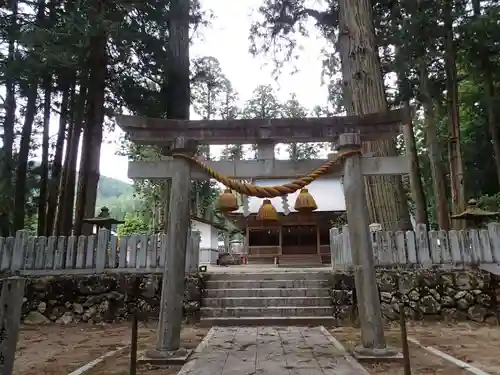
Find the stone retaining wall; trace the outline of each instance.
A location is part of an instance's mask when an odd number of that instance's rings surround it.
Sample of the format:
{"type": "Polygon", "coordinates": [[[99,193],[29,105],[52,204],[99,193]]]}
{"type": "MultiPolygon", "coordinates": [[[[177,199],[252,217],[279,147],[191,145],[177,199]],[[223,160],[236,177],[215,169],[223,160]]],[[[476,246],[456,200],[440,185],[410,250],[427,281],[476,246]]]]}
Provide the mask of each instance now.
{"type": "MultiPolygon", "coordinates": [[[[499,308],[500,300],[500,284],[497,276],[478,270],[410,270],[378,269],[377,274],[377,280],[380,296],[382,312],[385,318],[392,320],[399,319],[399,305],[402,299],[405,304],[406,313],[411,319],[454,320],[472,320],[477,322],[494,321],[499,308]]],[[[355,313],[354,303],[356,298],[355,293],[354,278],[352,272],[338,272],[333,275],[332,286],[332,299],[334,307],[334,316],[341,321],[347,321],[352,320],[355,313]]]]}
{"type": "MultiPolygon", "coordinates": [[[[99,275],[101,276],[63,276],[28,279],[22,309],[22,321],[26,324],[46,324],[54,322],[64,324],[83,322],[91,323],[114,322],[127,319],[130,315],[135,305],[135,298],[133,294],[133,282],[136,276],[99,275]]],[[[140,292],[138,300],[139,316],[141,320],[158,317],[161,292],[162,277],[154,275],[141,275],[141,281],[140,292]]],[[[195,317],[199,311],[204,284],[201,276],[196,274],[185,277],[185,288],[183,310],[185,317],[195,317]]]]}

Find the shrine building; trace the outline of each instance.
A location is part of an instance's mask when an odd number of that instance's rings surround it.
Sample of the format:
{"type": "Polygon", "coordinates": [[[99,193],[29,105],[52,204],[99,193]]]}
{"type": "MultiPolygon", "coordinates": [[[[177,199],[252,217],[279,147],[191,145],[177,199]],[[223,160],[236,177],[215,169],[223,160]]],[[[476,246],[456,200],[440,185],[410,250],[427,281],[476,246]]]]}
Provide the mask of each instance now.
{"type": "MultiPolygon", "coordinates": [[[[278,215],[277,220],[261,220],[258,215],[264,199],[253,197],[245,197],[248,201],[244,206],[235,211],[228,214],[228,218],[232,220],[234,224],[244,232],[245,240],[244,246],[249,264],[277,264],[281,266],[317,266],[330,263],[330,250],[329,231],[335,221],[345,213],[346,208],[341,178],[322,178],[314,181],[306,187],[316,203],[317,209],[311,212],[299,212],[293,208],[300,191],[285,196],[270,199],[271,203],[278,215]]],[[[272,186],[279,185],[289,182],[289,180],[277,179],[253,180],[257,186],[272,186]]]]}

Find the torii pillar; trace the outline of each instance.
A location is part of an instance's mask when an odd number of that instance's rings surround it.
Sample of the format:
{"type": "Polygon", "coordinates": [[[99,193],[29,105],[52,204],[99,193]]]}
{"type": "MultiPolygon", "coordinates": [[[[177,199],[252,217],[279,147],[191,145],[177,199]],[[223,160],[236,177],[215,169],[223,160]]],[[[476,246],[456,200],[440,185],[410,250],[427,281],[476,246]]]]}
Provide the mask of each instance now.
{"type": "MultiPolygon", "coordinates": [[[[167,248],[166,262],[163,274],[159,319],[158,323],[156,344],[154,349],[147,351],[145,361],[161,364],[167,363],[182,362],[186,360],[190,352],[180,347],[180,336],[183,317],[184,280],[186,261],[186,253],[190,222],[190,203],[191,167],[188,160],[180,158],[175,160],[174,168],[172,168],[169,211],[168,215],[167,248]]],[[[172,152],[187,153],[192,153],[194,146],[184,137],[176,137],[171,148],[172,152]]]]}
{"type": "MultiPolygon", "coordinates": [[[[344,167],[344,191],[349,229],[349,237],[353,262],[356,292],[361,329],[361,345],[355,348],[355,354],[359,359],[401,357],[396,349],[387,347],[384,334],[384,323],[382,317],[375,270],[371,237],[369,230],[369,218],[365,192],[365,186],[361,168],[361,158],[358,154],[346,157],[344,167]]],[[[361,146],[360,134],[356,133],[346,133],[340,135],[338,141],[339,151],[358,150],[361,146]]]]}

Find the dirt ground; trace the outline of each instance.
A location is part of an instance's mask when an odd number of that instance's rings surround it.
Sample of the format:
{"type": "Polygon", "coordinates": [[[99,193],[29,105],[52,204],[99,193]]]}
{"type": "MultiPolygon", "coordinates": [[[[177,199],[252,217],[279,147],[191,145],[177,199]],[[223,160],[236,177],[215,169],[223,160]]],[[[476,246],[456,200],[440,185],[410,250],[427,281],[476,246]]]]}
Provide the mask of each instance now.
{"type": "MultiPolygon", "coordinates": [[[[14,375],[65,375],[111,351],[127,345],[130,341],[130,324],[115,324],[99,326],[82,325],[64,326],[55,325],[41,326],[26,326],[22,327],[19,339],[14,371],[14,375]]],[[[124,375],[128,373],[128,350],[124,350],[115,358],[110,358],[105,361],[105,365],[99,365],[89,373],[93,375],[104,374],[124,375]]],[[[182,332],[182,342],[189,347],[196,347],[203,338],[208,330],[192,326],[185,326],[182,332]]],[[[140,322],[138,350],[143,349],[154,342],[156,324],[152,322],[145,325],[140,322]]],[[[155,372],[147,371],[147,375],[175,374],[180,367],[175,367],[165,372],[155,372]]],[[[138,375],[145,374],[146,371],[139,370],[138,375]]]]}
{"type": "MultiPolygon", "coordinates": [[[[130,325],[125,324],[93,326],[88,325],[23,327],[19,342],[14,375],[65,375],[108,352],[128,344],[130,340],[130,325]]],[[[454,324],[430,323],[408,323],[408,335],[418,340],[424,345],[431,346],[489,373],[500,375],[500,327],[467,323],[454,324]]],[[[455,365],[430,353],[410,342],[410,349],[413,374],[418,375],[440,374],[453,375],[470,374],[455,365]]],[[[86,374],[92,375],[128,375],[129,350],[125,350],[118,355],[107,359],[86,374]]],[[[201,341],[209,329],[196,326],[184,326],[182,333],[182,345],[194,349],[201,341]]],[[[399,363],[363,363],[365,367],[371,375],[401,375],[404,367],[399,363]]],[[[330,330],[334,335],[350,351],[359,341],[359,328],[343,327],[330,330]]],[[[151,322],[145,325],[141,322],[139,333],[139,351],[154,344],[156,323],[151,322]]],[[[181,366],[155,368],[148,366],[138,367],[137,375],[175,375],[181,366]]],[[[386,328],[386,334],[389,345],[400,347],[400,328],[396,325],[386,328]]]]}
{"type": "MultiPolygon", "coordinates": [[[[500,375],[500,327],[473,323],[457,323],[453,324],[435,323],[407,323],[408,336],[417,339],[421,344],[432,347],[493,375],[500,375]]],[[[412,373],[416,375],[426,375],[437,374],[458,375],[470,373],[414,344],[409,343],[412,373]]],[[[332,333],[348,350],[352,350],[354,346],[360,343],[359,329],[343,327],[330,330],[332,333]]],[[[403,365],[399,363],[362,363],[371,375],[403,375],[403,365]]],[[[386,328],[387,341],[389,345],[400,348],[401,344],[399,325],[394,325],[386,328]]]]}
{"type": "MultiPolygon", "coordinates": [[[[129,360],[130,352],[128,349],[118,356],[109,359],[103,362],[90,371],[85,374],[87,375],[129,375],[129,360]]],[[[205,336],[209,329],[196,326],[184,326],[181,332],[181,346],[190,349],[195,349],[205,336]]],[[[137,369],[137,375],[174,375],[181,369],[182,365],[165,366],[157,367],[149,365],[139,365],[137,369]]],[[[138,352],[154,345],[155,333],[156,324],[152,324],[152,328],[145,328],[141,330],[142,335],[139,339],[138,348],[138,352]]]]}

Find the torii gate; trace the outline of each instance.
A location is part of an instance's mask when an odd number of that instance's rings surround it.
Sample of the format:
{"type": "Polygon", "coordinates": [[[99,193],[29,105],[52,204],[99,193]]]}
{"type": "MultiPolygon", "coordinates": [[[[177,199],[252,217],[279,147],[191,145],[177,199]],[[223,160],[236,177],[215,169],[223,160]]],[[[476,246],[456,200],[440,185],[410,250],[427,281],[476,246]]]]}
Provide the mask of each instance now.
{"type": "Polygon", "coordinates": [[[393,354],[386,345],[375,274],[363,175],[398,175],[410,173],[410,159],[408,155],[389,157],[375,157],[351,151],[360,149],[361,141],[393,138],[401,133],[401,127],[409,117],[406,109],[390,111],[362,116],[343,116],[324,118],[201,120],[192,121],[188,120],[154,119],[137,116],[117,116],[117,123],[128,135],[130,140],[138,144],[162,146],[170,149],[171,154],[157,161],[141,161],[129,162],[128,177],[134,179],[171,179],[170,200],[167,237],[168,249],[168,269],[164,272],[161,307],[155,349],[149,352],[149,356],[155,358],[170,357],[180,349],[180,339],[185,253],[189,222],[189,189],[192,179],[207,179],[215,175],[210,170],[231,179],[284,178],[297,178],[324,164],[328,160],[305,160],[301,161],[279,160],[274,159],[274,147],[276,143],[297,142],[336,142],[340,153],[328,156],[334,158],[347,154],[343,168],[332,168],[327,171],[328,175],[343,175],[347,213],[353,256],[357,295],[361,321],[362,341],[359,354],[382,356],[393,354]],[[258,144],[258,160],[212,161],[201,161],[205,168],[200,168],[200,162],[190,158],[200,144],[206,145],[229,144],[258,144]],[[185,157],[174,157],[183,153],[185,157]]]}

